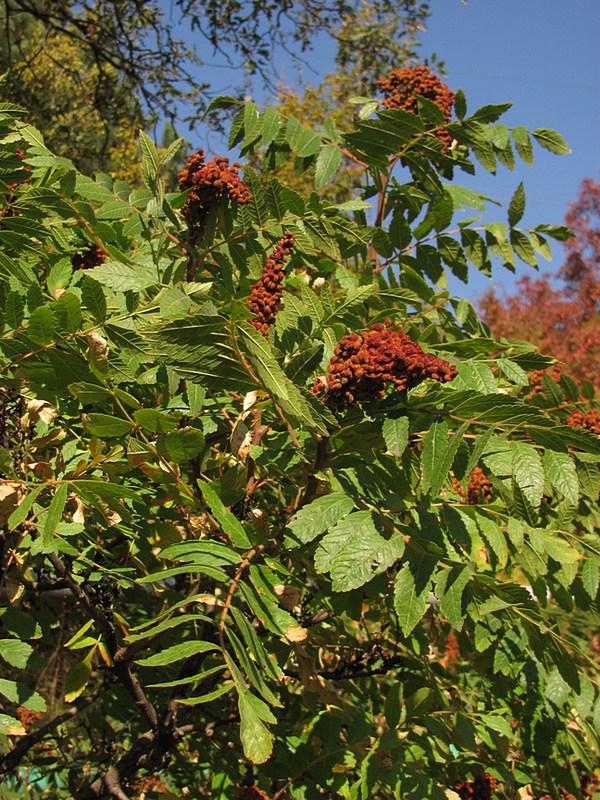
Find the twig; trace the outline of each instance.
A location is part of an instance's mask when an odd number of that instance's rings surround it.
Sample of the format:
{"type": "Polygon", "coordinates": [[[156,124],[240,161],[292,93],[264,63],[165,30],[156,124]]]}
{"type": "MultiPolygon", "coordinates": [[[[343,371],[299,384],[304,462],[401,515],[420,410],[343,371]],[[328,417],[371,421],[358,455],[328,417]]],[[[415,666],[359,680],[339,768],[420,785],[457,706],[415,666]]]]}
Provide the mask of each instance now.
{"type": "Polygon", "coordinates": [[[309,504],[316,497],[318,490],[320,484],[316,474],[324,468],[327,460],[327,446],[329,441],[329,437],[322,437],[317,440],[317,448],[313,468],[308,478],[305,490],[300,499],[294,511],[296,512],[302,507],[309,504]]]}
{"type": "Polygon", "coordinates": [[[77,699],[72,707],[48,722],[32,733],[28,734],[20,739],[17,745],[0,759],[0,774],[5,774],[15,768],[20,762],[28,751],[32,747],[39,742],[49,733],[65,722],[72,718],[89,706],[98,698],[99,691],[96,691],[86,697],[77,699]]]}
{"type": "MultiPolygon", "coordinates": [[[[47,556],[58,574],[66,583],[71,591],[78,601],[97,624],[105,639],[107,647],[112,657],[119,651],[114,625],[101,610],[93,604],[85,591],[72,577],[63,563],[56,554],[51,553],[47,556]]],[[[146,696],[137,678],[126,663],[121,661],[114,663],[112,670],[127,690],[147,721],[154,730],[157,726],[158,720],[156,711],[146,696]]]]}

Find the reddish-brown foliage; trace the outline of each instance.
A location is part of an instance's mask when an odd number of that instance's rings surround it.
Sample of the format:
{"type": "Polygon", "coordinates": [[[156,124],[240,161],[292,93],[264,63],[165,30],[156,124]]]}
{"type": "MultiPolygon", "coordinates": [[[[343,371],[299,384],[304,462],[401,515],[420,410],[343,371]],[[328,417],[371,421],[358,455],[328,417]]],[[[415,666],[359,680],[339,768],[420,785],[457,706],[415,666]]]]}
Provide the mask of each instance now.
{"type": "MultiPolygon", "coordinates": [[[[412,113],[418,113],[418,96],[428,98],[439,107],[443,114],[445,122],[450,122],[455,94],[427,66],[416,66],[390,72],[387,76],[380,78],[378,82],[378,88],[385,95],[382,104],[389,109],[403,109],[412,113]]],[[[442,128],[436,134],[437,138],[444,143],[444,151],[450,147],[452,138],[446,129],[442,128]]]]}
{"type": "Polygon", "coordinates": [[[327,389],[323,399],[326,404],[335,409],[359,401],[373,400],[384,396],[386,384],[392,383],[399,392],[411,388],[430,377],[443,383],[452,380],[457,374],[456,368],[445,360],[424,352],[420,346],[401,330],[393,330],[390,319],[384,323],[375,323],[365,332],[348,334],[341,339],[328,366],[327,389]]]}
{"type": "Polygon", "coordinates": [[[275,249],[271,255],[267,257],[261,277],[253,286],[248,301],[248,307],[255,316],[250,322],[256,329],[266,337],[268,333],[270,325],[274,322],[279,306],[283,292],[283,282],[285,275],[284,265],[286,257],[290,255],[295,239],[295,235],[287,231],[279,241],[275,249]]]}
{"type": "Polygon", "coordinates": [[[535,280],[525,277],[518,281],[519,294],[512,296],[500,296],[494,291],[488,292],[479,305],[484,319],[496,336],[528,340],[538,345],[541,351],[557,358],[567,367],[570,375],[579,381],[587,379],[600,388],[600,259],[600,182],[589,179],[584,181],[578,200],[571,205],[565,221],[577,235],[566,243],[567,259],[557,274],[563,285],[553,284],[550,277],[545,276],[535,280]]]}

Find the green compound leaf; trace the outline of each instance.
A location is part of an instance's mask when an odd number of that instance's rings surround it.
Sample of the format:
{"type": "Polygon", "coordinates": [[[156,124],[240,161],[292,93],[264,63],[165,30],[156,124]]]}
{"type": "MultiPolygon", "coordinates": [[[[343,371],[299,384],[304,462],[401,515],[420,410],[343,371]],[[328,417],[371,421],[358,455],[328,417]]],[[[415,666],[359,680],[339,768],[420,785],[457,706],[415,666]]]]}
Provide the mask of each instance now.
{"type": "Polygon", "coordinates": [[[226,508],[214,489],[206,481],[198,480],[197,483],[212,513],[235,546],[243,548],[250,548],[252,544],[239,520],[235,517],[233,513],[226,508]]]}
{"type": "Polygon", "coordinates": [[[439,573],[435,588],[435,592],[440,604],[440,611],[455,630],[462,630],[466,614],[465,589],[471,577],[471,568],[454,566],[439,573]]]}
{"type": "Polygon", "coordinates": [[[296,547],[311,541],[351,512],[354,507],[354,500],[342,493],[334,493],[318,498],[302,508],[297,512],[287,526],[285,544],[289,547],[296,547]]]}
{"type": "Polygon", "coordinates": [[[371,513],[367,511],[359,511],[351,514],[336,525],[321,541],[315,555],[315,568],[322,573],[330,573],[333,582],[332,587],[334,592],[345,592],[363,585],[372,579],[375,575],[391,566],[404,553],[404,542],[401,536],[396,536],[389,540],[384,539],[375,527],[371,513]]]}
{"type": "Polygon", "coordinates": [[[124,436],[131,431],[133,423],[120,417],[99,413],[91,413],[85,422],[86,429],[91,433],[99,437],[119,437],[124,436]]]}
{"type": "Polygon", "coordinates": [[[53,497],[47,512],[44,527],[42,534],[42,542],[44,546],[48,546],[51,542],[54,534],[58,525],[61,520],[66,502],[68,490],[68,483],[64,482],[58,488],[53,497]]]}
{"type": "Polygon", "coordinates": [[[275,358],[271,349],[263,337],[253,328],[248,325],[241,325],[240,329],[241,337],[250,361],[257,373],[266,390],[280,407],[283,413],[315,434],[327,435],[328,429],[323,418],[317,414],[314,407],[302,394],[299,388],[288,379],[285,373],[275,358]]]}
{"type": "Polygon", "coordinates": [[[47,709],[46,702],[40,694],[21,683],[11,680],[0,678],[0,693],[10,701],[31,711],[44,713],[47,709]]]}
{"type": "Polygon", "coordinates": [[[0,639],[0,658],[10,665],[19,669],[24,669],[33,651],[33,647],[26,642],[15,639],[0,639]]]}
{"type": "Polygon", "coordinates": [[[517,225],[523,216],[525,209],[526,202],[525,191],[522,181],[517,187],[510,201],[508,212],[508,220],[511,227],[517,225]]]}
{"type": "Polygon", "coordinates": [[[106,319],[107,309],[106,299],[101,284],[96,280],[87,275],[83,279],[81,286],[82,298],[83,304],[92,315],[97,322],[101,322],[106,319]]]}
{"type": "Polygon", "coordinates": [[[48,344],[55,340],[56,323],[56,319],[51,309],[47,306],[40,306],[33,311],[29,318],[27,331],[29,336],[36,344],[43,345],[48,344]]]}
{"type": "Polygon", "coordinates": [[[203,451],[205,444],[205,439],[204,435],[200,430],[194,429],[185,429],[171,431],[159,437],[156,442],[157,451],[165,458],[176,463],[185,463],[196,457],[203,451]]]}
{"type": "Polygon", "coordinates": [[[423,480],[420,487],[424,493],[430,491],[432,497],[436,497],[448,476],[449,471],[463,436],[470,424],[466,422],[450,437],[448,427],[446,421],[434,422],[424,440],[421,464],[423,473],[423,480]]]}
{"type": "Polygon", "coordinates": [[[315,184],[318,188],[326,185],[342,163],[342,156],[339,148],[332,145],[325,145],[320,150],[317,158],[315,176],[315,184]]]}
{"type": "Polygon", "coordinates": [[[269,760],[273,747],[273,737],[264,722],[276,723],[276,719],[271,712],[268,706],[262,700],[246,690],[241,692],[238,699],[238,705],[240,717],[240,735],[245,755],[252,763],[261,764],[269,760]]]}
{"type": "Polygon", "coordinates": [[[67,676],[65,684],[65,692],[64,696],[65,702],[70,703],[82,694],[88,684],[92,671],[92,659],[96,650],[96,646],[94,646],[83,660],[75,664],[67,676]]]}
{"type": "Polygon", "coordinates": [[[406,560],[397,576],[394,593],[394,605],[400,626],[405,637],[409,635],[425,613],[432,588],[432,579],[438,562],[436,557],[428,554],[423,554],[416,556],[411,556],[406,560]]]}
{"type": "Polygon", "coordinates": [[[409,429],[409,422],[407,417],[403,417],[396,419],[389,418],[383,421],[382,430],[387,449],[394,456],[398,458],[402,455],[408,443],[409,429]]]}
{"type": "Polygon", "coordinates": [[[553,153],[561,155],[570,153],[571,151],[563,137],[553,129],[545,128],[540,128],[531,132],[536,141],[543,147],[553,153]]]}
{"type": "Polygon", "coordinates": [[[541,458],[536,448],[527,442],[515,442],[512,446],[512,474],[517,484],[529,502],[536,508],[540,505],[544,484],[544,471],[541,458]]]}
{"type": "Polygon", "coordinates": [[[188,641],[164,649],[148,657],[141,659],[137,659],[136,663],[140,666],[150,667],[163,666],[171,664],[197,654],[220,649],[214,644],[209,642],[197,641],[188,641]]]}
{"type": "Polygon", "coordinates": [[[544,454],[544,467],[547,478],[558,491],[570,502],[575,505],[578,503],[579,495],[579,483],[575,464],[568,454],[550,450],[546,450],[544,454]]]}

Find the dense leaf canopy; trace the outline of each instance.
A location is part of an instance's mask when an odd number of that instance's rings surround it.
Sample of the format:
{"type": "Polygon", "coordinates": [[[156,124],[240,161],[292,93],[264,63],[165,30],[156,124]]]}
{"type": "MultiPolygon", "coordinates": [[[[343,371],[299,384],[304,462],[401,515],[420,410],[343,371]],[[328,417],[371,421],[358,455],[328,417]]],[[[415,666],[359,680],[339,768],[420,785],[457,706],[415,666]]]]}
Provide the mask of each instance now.
{"type": "Polygon", "coordinates": [[[470,114],[459,90],[450,123],[433,100],[419,97],[416,111],[370,108],[353,131],[343,134],[329,120],[317,131],[249,101],[236,109],[229,142],[245,157],[266,152],[260,174],[208,157],[189,162],[184,192],[166,192],[160,175],[179,143],[161,153],[143,133],[142,190],[100,174],[89,178],[49,150],[17,106],[0,106],[1,506],[3,564],[1,723],[5,797],[126,798],[168,790],[175,796],[251,799],[541,797],[591,792],[600,746],[600,694],[597,686],[600,462],[599,413],[592,386],[544,373],[554,362],[523,341],[495,341],[468,301],[449,296],[444,277],[534,262],[551,237],[569,236],[564,226],[520,227],[526,195],[517,187],[504,221],[484,224],[478,216],[488,199],[460,185],[460,174],[531,163],[535,143],[559,154],[568,150],[558,133],[507,127],[501,120],[507,106],[488,105],[470,114]],[[362,189],[341,205],[284,186],[269,173],[269,165],[293,154],[299,170],[316,170],[320,188],[333,179],[343,156],[363,171],[362,189]]]}

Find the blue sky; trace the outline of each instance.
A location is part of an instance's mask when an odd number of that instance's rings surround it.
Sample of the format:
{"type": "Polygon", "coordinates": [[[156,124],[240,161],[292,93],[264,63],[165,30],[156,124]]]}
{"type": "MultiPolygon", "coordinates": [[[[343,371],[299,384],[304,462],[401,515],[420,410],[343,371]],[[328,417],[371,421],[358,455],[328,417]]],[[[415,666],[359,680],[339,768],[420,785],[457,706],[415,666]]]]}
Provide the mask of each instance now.
{"type": "MultiPolygon", "coordinates": [[[[598,37],[600,29],[600,0],[501,0],[430,0],[431,16],[421,37],[423,57],[434,54],[445,63],[448,83],[452,89],[464,88],[470,112],[487,103],[513,102],[513,106],[503,119],[509,126],[524,125],[528,128],[549,127],[558,130],[566,139],[572,151],[570,155],[556,156],[536,147],[532,169],[519,162],[513,174],[502,167],[495,177],[481,170],[474,180],[462,175],[457,179],[506,205],[519,182],[524,181],[527,199],[527,210],[521,224],[525,227],[541,223],[562,224],[570,200],[576,199],[582,178],[593,177],[599,179],[600,155],[598,144],[600,129],[600,62],[598,37]]],[[[330,43],[319,41],[317,48],[310,55],[302,76],[305,81],[317,83],[332,66],[334,52],[330,43]]],[[[231,69],[203,69],[202,74],[225,94],[242,76],[231,69]]],[[[480,295],[491,283],[485,276],[474,275],[467,287],[453,279],[449,286],[454,293],[469,297],[480,295]]],[[[293,86],[298,80],[297,67],[280,55],[277,60],[280,82],[293,86]]],[[[508,271],[498,267],[494,275],[493,284],[511,289],[515,280],[508,271]]],[[[554,263],[540,262],[543,270],[556,271],[562,261],[562,244],[554,244],[554,263]]],[[[489,219],[506,220],[506,211],[501,209],[490,214],[489,219]]],[[[265,92],[258,84],[253,93],[258,102],[265,100],[265,92]]],[[[531,274],[531,268],[521,264],[517,274],[531,274]]],[[[209,135],[208,149],[218,146],[209,135]]],[[[163,0],[162,6],[168,8],[170,0],[163,0]]]]}
{"type": "MultiPolygon", "coordinates": [[[[528,207],[522,225],[534,225],[540,222],[562,223],[570,200],[576,199],[582,178],[591,177],[600,178],[600,50],[598,36],[600,29],[600,2],[596,0],[576,0],[572,3],[556,0],[470,0],[464,4],[456,0],[430,0],[431,17],[422,38],[424,56],[435,52],[445,63],[448,83],[453,89],[459,86],[465,90],[471,111],[488,102],[512,102],[513,106],[504,118],[508,125],[522,124],[529,128],[550,127],[560,131],[573,151],[568,156],[555,156],[537,147],[532,168],[517,164],[514,174],[504,169],[494,177],[481,172],[476,182],[479,191],[506,203],[520,180],[524,181],[528,207]]],[[[562,261],[562,244],[553,248],[555,259],[551,265],[542,262],[542,269],[556,270],[562,261]]],[[[513,282],[509,272],[497,270],[494,283],[510,287],[513,282]]],[[[469,286],[469,293],[483,291],[490,283],[481,277],[469,286]]],[[[521,273],[531,273],[531,269],[522,264],[521,273]]]]}

